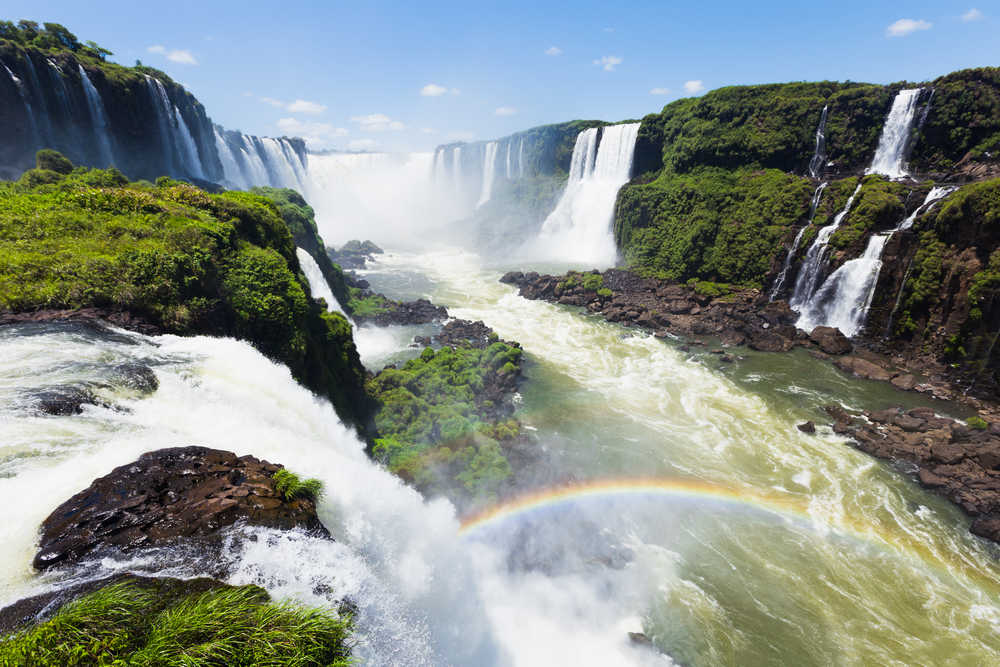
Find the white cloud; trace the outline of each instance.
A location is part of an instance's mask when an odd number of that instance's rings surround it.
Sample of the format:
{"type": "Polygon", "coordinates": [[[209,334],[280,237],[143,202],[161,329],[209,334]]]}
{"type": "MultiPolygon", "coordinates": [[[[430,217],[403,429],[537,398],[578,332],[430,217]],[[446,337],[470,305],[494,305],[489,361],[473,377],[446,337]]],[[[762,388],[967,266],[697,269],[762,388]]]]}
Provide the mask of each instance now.
{"type": "Polygon", "coordinates": [[[963,22],[971,22],[980,20],[985,17],[982,12],[976,8],[971,8],[960,17],[963,22]]]}
{"type": "Polygon", "coordinates": [[[374,149],[376,146],[376,141],[372,139],[356,139],[350,141],[348,144],[348,149],[354,151],[364,151],[374,149]]]}
{"type": "Polygon", "coordinates": [[[326,110],[326,106],[318,103],[300,99],[297,99],[286,107],[288,111],[294,113],[319,114],[326,110]]]}
{"type": "Polygon", "coordinates": [[[615,67],[623,62],[623,58],[618,56],[604,56],[601,58],[593,61],[593,65],[600,65],[606,71],[614,71],[615,67]]]}
{"type": "Polygon", "coordinates": [[[684,83],[683,86],[686,92],[690,94],[695,94],[704,91],[705,87],[702,80],[689,80],[684,83]]]}
{"type": "Polygon", "coordinates": [[[448,91],[446,87],[433,83],[429,83],[422,88],[420,92],[421,96],[434,97],[445,95],[448,91]]]}
{"type": "Polygon", "coordinates": [[[405,125],[399,121],[395,121],[383,114],[370,114],[361,116],[354,116],[350,120],[360,125],[363,131],[374,132],[378,132],[390,130],[396,131],[405,129],[405,125]]]}
{"type": "Polygon", "coordinates": [[[182,64],[193,65],[197,65],[198,62],[194,55],[188,50],[168,50],[164,45],[152,45],[147,48],[147,52],[164,56],[170,61],[182,64]]]}
{"type": "Polygon", "coordinates": [[[502,116],[509,116],[513,115],[517,113],[517,109],[513,107],[506,106],[502,106],[495,110],[495,115],[502,116]]]}
{"type": "Polygon", "coordinates": [[[671,91],[667,88],[659,87],[655,87],[657,88],[652,88],[649,92],[649,94],[654,95],[669,95],[671,91]]]}
{"type": "Polygon", "coordinates": [[[345,128],[335,126],[331,124],[311,121],[304,121],[291,117],[287,117],[277,120],[277,126],[284,135],[303,137],[309,145],[319,148],[329,147],[335,139],[348,135],[349,131],[345,128]]]}
{"type": "Polygon", "coordinates": [[[563,53],[562,49],[554,45],[544,51],[545,54],[549,56],[557,56],[563,53]]]}
{"type": "Polygon", "coordinates": [[[266,104],[273,106],[277,108],[285,108],[285,103],[281,101],[274,98],[268,97],[259,97],[260,101],[266,104]]]}
{"type": "Polygon", "coordinates": [[[908,35],[916,31],[927,30],[931,28],[933,24],[925,20],[901,19],[887,26],[886,33],[888,37],[900,37],[908,35]]]}

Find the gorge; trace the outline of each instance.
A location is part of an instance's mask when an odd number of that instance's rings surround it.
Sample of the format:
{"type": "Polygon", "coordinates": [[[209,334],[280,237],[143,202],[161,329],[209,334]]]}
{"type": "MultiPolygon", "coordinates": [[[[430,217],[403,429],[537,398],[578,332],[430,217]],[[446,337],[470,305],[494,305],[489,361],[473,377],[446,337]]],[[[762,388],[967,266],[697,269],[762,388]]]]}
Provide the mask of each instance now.
{"type": "Polygon", "coordinates": [[[301,138],[252,136],[214,124],[198,100],[161,71],[110,63],[95,45],[26,41],[21,27],[0,23],[0,147],[0,297],[0,549],[0,658],[59,605],[16,619],[19,601],[51,593],[60,604],[122,575],[260,587],[271,600],[323,611],[349,624],[351,656],[374,665],[733,664],[989,664],[1000,658],[997,544],[1000,540],[1000,412],[997,408],[1000,263],[1000,68],[958,71],[927,82],[884,85],[828,82],[726,87],[673,102],[639,120],[577,120],[411,153],[313,151],[301,138]],[[54,511],[98,479],[194,444],[213,451],[199,473],[212,477],[204,532],[166,539],[158,522],[184,484],[163,466],[162,490],[137,489],[85,529],[112,537],[75,561],[46,566],[38,531],[54,511]],[[279,467],[316,481],[322,492],[284,498],[273,475],[279,467]],[[292,503],[316,513],[294,526],[259,519],[292,503]],[[235,507],[254,520],[227,522],[235,507]],[[391,310],[403,323],[376,324],[391,310]]]}

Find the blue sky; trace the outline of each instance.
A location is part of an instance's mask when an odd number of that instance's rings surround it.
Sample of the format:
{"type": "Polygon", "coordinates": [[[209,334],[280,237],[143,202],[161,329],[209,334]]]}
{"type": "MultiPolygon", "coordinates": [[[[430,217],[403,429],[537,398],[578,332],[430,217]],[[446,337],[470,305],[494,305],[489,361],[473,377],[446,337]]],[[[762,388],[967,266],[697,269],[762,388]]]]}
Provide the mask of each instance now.
{"type": "Polygon", "coordinates": [[[827,79],[877,82],[920,81],[966,67],[1000,65],[1000,4],[976,0],[966,5],[917,0],[903,4],[846,1],[805,5],[795,2],[633,2],[625,9],[610,10],[608,3],[482,2],[258,2],[169,0],[157,4],[105,0],[99,3],[5,0],[3,18],[60,22],[84,40],[93,40],[115,52],[114,60],[131,65],[137,59],[166,71],[199,97],[216,123],[253,134],[305,136],[314,147],[402,150],[424,150],[449,141],[493,138],[536,125],[578,118],[620,119],[641,117],[672,100],[724,85],[827,79]]]}

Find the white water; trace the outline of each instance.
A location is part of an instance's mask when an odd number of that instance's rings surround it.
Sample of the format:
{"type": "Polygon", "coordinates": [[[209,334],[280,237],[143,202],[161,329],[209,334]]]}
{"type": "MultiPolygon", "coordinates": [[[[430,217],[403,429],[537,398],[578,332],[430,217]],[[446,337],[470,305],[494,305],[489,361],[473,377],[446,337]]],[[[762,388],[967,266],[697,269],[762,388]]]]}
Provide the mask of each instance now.
{"type": "Polygon", "coordinates": [[[885,245],[895,232],[911,228],[917,217],[956,189],[952,187],[935,187],[930,190],[922,204],[893,229],[887,232],[872,234],[862,256],[846,262],[831,274],[802,311],[796,326],[806,332],[819,325],[837,327],[845,336],[852,337],[860,332],[866,320],[878,281],[882,264],[881,258],[885,245]]]}
{"type": "Polygon", "coordinates": [[[823,182],[817,187],[811,200],[809,216],[806,223],[799,231],[796,235],[791,246],[788,251],[781,271],[776,279],[770,295],[769,300],[773,302],[779,295],[784,285],[791,267],[802,237],[812,224],[823,192],[828,185],[828,182],[823,182]]]}
{"type": "Polygon", "coordinates": [[[838,213],[831,224],[827,225],[820,229],[815,240],[808,250],[797,278],[793,295],[789,302],[791,307],[800,312],[802,308],[812,298],[820,279],[825,260],[827,244],[831,236],[839,227],[843,220],[849,212],[857,195],[861,189],[862,185],[860,181],[855,190],[848,199],[843,210],[838,213]]]}
{"type": "Polygon", "coordinates": [[[456,193],[458,199],[461,199],[463,185],[463,181],[461,165],[462,146],[457,146],[453,148],[452,157],[452,173],[454,180],[454,185],[456,193]]]}
{"type": "MultiPolygon", "coordinates": [[[[29,97],[23,81],[14,74],[12,70],[4,64],[4,68],[17,89],[25,108],[28,121],[31,127],[31,131],[37,145],[39,134],[37,123],[29,97]]],[[[29,63],[31,59],[27,59],[29,63]]]]}
{"type": "Polygon", "coordinates": [[[245,163],[248,167],[248,173],[244,175],[246,181],[249,185],[266,184],[270,184],[271,180],[268,172],[258,152],[257,145],[253,138],[246,135],[241,135],[241,140],[242,146],[241,150],[245,163]]]}
{"type": "Polygon", "coordinates": [[[518,176],[523,179],[524,176],[524,140],[522,136],[519,143],[518,156],[518,176]]]}
{"type": "Polygon", "coordinates": [[[297,247],[296,252],[300,265],[309,283],[311,295],[314,299],[323,299],[327,306],[327,311],[336,312],[348,317],[338,300],[336,299],[319,266],[313,257],[304,249],[297,247]]]}
{"type": "Polygon", "coordinates": [[[265,182],[277,187],[286,187],[301,191],[305,188],[299,178],[299,175],[289,159],[278,140],[268,137],[259,137],[259,144],[267,157],[267,163],[274,170],[275,177],[265,182]]]}
{"type": "Polygon", "coordinates": [[[505,180],[512,180],[512,145],[513,141],[512,138],[508,138],[506,145],[505,170],[505,180]]]}
{"type": "Polygon", "coordinates": [[[196,143],[178,107],[175,105],[173,109],[178,141],[183,158],[186,163],[186,167],[190,175],[200,179],[204,179],[204,174],[196,143]]]}
{"type": "Polygon", "coordinates": [[[482,206],[491,199],[493,186],[495,179],[495,170],[498,144],[495,140],[486,144],[484,151],[484,162],[482,170],[483,175],[480,196],[476,206],[477,208],[482,206]]]}
{"type": "MultiPolygon", "coordinates": [[[[280,599],[292,598],[311,604],[329,605],[347,596],[357,604],[358,657],[370,665],[538,665],[569,661],[578,664],[636,664],[653,654],[633,648],[619,625],[632,601],[624,571],[597,572],[597,576],[511,573],[498,546],[461,538],[453,508],[445,501],[428,502],[367,458],[363,444],[339,420],[330,405],[297,385],[285,368],[267,360],[247,344],[228,339],[131,337],[134,342],[93,341],[75,332],[30,336],[11,335],[7,328],[0,342],[5,419],[0,424],[4,474],[0,479],[0,562],[0,606],[57,581],[57,574],[36,580],[29,569],[39,523],[56,505],[100,476],[150,450],[194,442],[270,460],[324,481],[326,490],[318,511],[336,542],[309,537],[294,531],[249,530],[259,540],[230,546],[222,559],[234,568],[230,583],[257,583],[280,599]],[[160,388],[148,399],[117,397],[117,402],[129,410],[89,409],[79,416],[55,419],[34,417],[10,406],[20,388],[88,376],[106,364],[132,359],[155,363],[160,388]]],[[[92,563],[93,576],[128,569],[152,567],[163,575],[197,576],[198,564],[167,553],[155,564],[147,557],[92,563]]]]}
{"type": "Polygon", "coordinates": [[[906,162],[911,144],[911,132],[917,108],[917,102],[922,89],[904,89],[899,92],[895,98],[882,130],[875,155],[867,173],[881,174],[896,179],[907,176],[906,162]]]}
{"type": "Polygon", "coordinates": [[[83,67],[79,65],[79,71],[83,88],[87,101],[91,117],[93,129],[96,136],[103,166],[110,166],[114,164],[114,159],[108,123],[103,102],[100,96],[83,67]]]}
{"type": "Polygon", "coordinates": [[[618,256],[612,232],[612,222],[616,197],[619,190],[630,178],[639,123],[604,126],[598,143],[598,128],[591,128],[579,133],[575,144],[566,188],[556,207],[544,222],[538,238],[525,247],[526,254],[535,259],[573,262],[578,265],[602,268],[613,266],[618,256]]]}
{"type": "Polygon", "coordinates": [[[821,176],[826,160],[826,142],[825,131],[828,113],[828,105],[825,105],[822,111],[820,122],[816,130],[814,154],[810,161],[808,169],[809,174],[812,178],[817,179],[821,176]]]}
{"type": "Polygon", "coordinates": [[[217,127],[213,127],[213,131],[216,147],[223,169],[223,175],[226,185],[233,188],[242,189],[249,187],[247,183],[236,159],[228,144],[220,133],[217,127]]]}
{"type": "Polygon", "coordinates": [[[145,82],[155,110],[161,146],[165,162],[171,172],[176,172],[174,129],[174,122],[170,111],[171,105],[165,89],[160,81],[145,74],[145,82]]]}

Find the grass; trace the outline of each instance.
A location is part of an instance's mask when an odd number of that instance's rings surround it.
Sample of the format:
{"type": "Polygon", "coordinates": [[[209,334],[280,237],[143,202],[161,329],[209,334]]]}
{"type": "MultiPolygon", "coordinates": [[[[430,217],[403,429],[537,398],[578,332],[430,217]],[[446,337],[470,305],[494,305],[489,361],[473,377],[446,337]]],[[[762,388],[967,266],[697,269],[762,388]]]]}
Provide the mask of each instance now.
{"type": "Polygon", "coordinates": [[[222,586],[202,592],[190,592],[181,581],[179,586],[161,585],[141,586],[129,581],[109,585],[63,606],[51,619],[0,640],[0,664],[44,666],[83,665],[129,665],[148,667],[164,665],[235,666],[318,665],[342,667],[351,664],[351,619],[326,610],[307,608],[296,604],[271,602],[266,592],[255,586],[232,587],[222,586]]]}
{"type": "Polygon", "coordinates": [[[286,469],[282,468],[273,475],[276,490],[283,496],[286,501],[291,501],[298,498],[304,498],[315,501],[322,496],[324,487],[322,481],[314,478],[302,479],[297,475],[286,469]]]}

